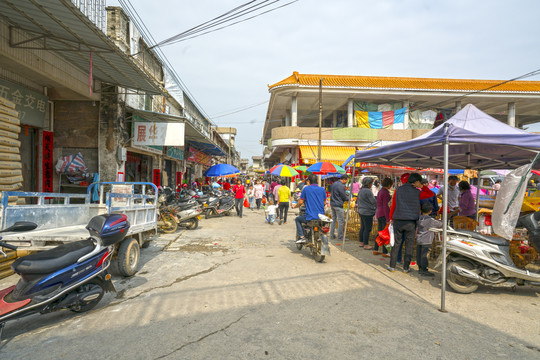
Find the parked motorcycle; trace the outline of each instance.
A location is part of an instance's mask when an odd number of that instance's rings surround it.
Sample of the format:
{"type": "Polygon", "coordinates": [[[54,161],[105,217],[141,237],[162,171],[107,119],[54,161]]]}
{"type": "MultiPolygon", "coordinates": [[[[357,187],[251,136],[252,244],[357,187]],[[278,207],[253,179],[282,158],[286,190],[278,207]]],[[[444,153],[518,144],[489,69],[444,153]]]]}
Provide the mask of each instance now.
{"type": "MultiPolygon", "coordinates": [[[[475,292],[480,284],[495,287],[507,287],[512,288],[523,285],[540,286],[540,273],[518,268],[514,263],[509,252],[510,243],[506,239],[496,236],[488,236],[471,231],[461,230],[455,230],[450,228],[447,233],[447,283],[454,291],[465,294],[475,292]]],[[[529,242],[540,253],[540,211],[520,217],[517,224],[518,228],[522,226],[528,230],[529,242]]],[[[436,269],[442,265],[442,253],[437,262],[436,269]]]]}
{"type": "Polygon", "coordinates": [[[157,222],[158,230],[164,233],[170,234],[176,232],[178,226],[178,222],[169,206],[159,206],[157,213],[157,222]]]}
{"type": "MultiPolygon", "coordinates": [[[[302,224],[304,233],[307,243],[297,243],[296,245],[298,250],[300,250],[304,247],[310,248],[311,254],[317,262],[322,262],[325,258],[327,256],[331,255],[328,240],[328,234],[330,230],[330,226],[332,219],[323,214],[319,214],[319,220],[312,220],[302,224]]],[[[305,206],[301,206],[298,216],[305,214],[305,206]]],[[[300,240],[297,233],[296,240],[300,240]]]]}
{"type": "Polygon", "coordinates": [[[177,220],[178,226],[184,227],[190,230],[194,230],[198,228],[199,221],[201,217],[202,210],[200,205],[196,201],[195,203],[172,205],[171,208],[174,213],[175,220],[177,220]]]}
{"type": "Polygon", "coordinates": [[[169,205],[165,204],[168,198],[166,194],[161,194],[158,200],[160,204],[158,215],[158,226],[160,230],[166,233],[173,233],[177,230],[178,226],[184,227],[190,230],[194,230],[198,227],[198,223],[202,212],[200,205],[195,200],[191,200],[184,202],[174,202],[169,205]]]}
{"type": "MultiPolygon", "coordinates": [[[[89,239],[64,244],[49,250],[25,256],[18,259],[10,266],[21,277],[17,284],[0,291],[0,337],[6,321],[37,313],[43,314],[64,309],[68,309],[74,312],[85,312],[90,310],[99,303],[105,292],[114,292],[115,288],[110,280],[111,276],[107,271],[113,249],[113,245],[123,240],[130,226],[126,216],[122,214],[97,215],[91,219],[86,228],[90,234],[89,239]]],[[[30,222],[17,222],[12,226],[0,232],[27,231],[35,229],[37,225],[30,222]]],[[[0,241],[0,246],[14,250],[18,247],[0,241]]]]}
{"type": "Polygon", "coordinates": [[[230,212],[233,208],[235,204],[233,195],[228,194],[218,195],[215,193],[211,193],[206,203],[203,204],[205,214],[205,218],[217,217],[226,216],[230,215],[230,212]]]}

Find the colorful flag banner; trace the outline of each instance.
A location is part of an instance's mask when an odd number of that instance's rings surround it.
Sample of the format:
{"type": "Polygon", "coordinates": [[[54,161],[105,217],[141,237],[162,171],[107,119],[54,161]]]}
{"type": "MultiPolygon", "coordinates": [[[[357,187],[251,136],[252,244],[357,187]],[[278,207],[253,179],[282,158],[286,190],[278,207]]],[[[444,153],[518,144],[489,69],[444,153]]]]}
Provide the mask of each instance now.
{"type": "Polygon", "coordinates": [[[378,129],[387,128],[395,124],[403,124],[404,120],[404,116],[407,108],[403,108],[393,111],[373,112],[359,111],[355,111],[355,117],[357,121],[357,126],[363,128],[367,128],[378,129]]]}

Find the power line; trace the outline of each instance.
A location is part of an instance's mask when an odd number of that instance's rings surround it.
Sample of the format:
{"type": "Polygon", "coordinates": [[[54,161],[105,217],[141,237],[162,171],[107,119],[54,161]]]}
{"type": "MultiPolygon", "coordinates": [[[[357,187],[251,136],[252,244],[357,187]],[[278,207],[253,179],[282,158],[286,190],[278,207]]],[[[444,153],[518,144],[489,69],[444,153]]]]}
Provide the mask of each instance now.
{"type": "MultiPolygon", "coordinates": [[[[259,6],[262,7],[268,6],[269,4],[262,6],[262,5],[270,0],[264,0],[261,4],[257,4],[235,13],[234,12],[252,3],[257,2],[256,1],[250,1],[239,6],[213,19],[201,24],[194,27],[174,36],[164,40],[156,45],[159,46],[165,45],[171,43],[185,37],[196,34],[200,32],[227,22],[240,16],[244,13],[249,13],[257,10],[259,6]],[[235,14],[228,15],[232,13],[235,14]]],[[[276,2],[281,0],[273,0],[276,2]]]]}
{"type": "MultiPolygon", "coordinates": [[[[274,4],[283,0],[265,0],[260,3],[249,6],[247,6],[254,3],[258,0],[253,0],[240,5],[212,19],[159,42],[154,41],[154,43],[147,49],[149,50],[162,47],[198,37],[209,33],[217,31],[260,16],[287,6],[300,0],[294,0],[280,6],[278,6],[232,23],[229,22],[235,19],[240,18],[274,4]],[[217,26],[228,23],[230,24],[216,28],[217,26]]],[[[130,56],[138,55],[141,51],[130,56]]]]}
{"type": "MultiPolygon", "coordinates": [[[[198,102],[176,71],[166,56],[161,49],[157,48],[155,51],[159,54],[164,66],[169,72],[173,78],[180,86],[183,92],[189,95],[189,99],[194,103],[203,116],[208,119],[210,117],[204,111],[202,106],[198,102]]],[[[130,0],[119,0],[120,4],[121,4],[145,39],[149,40],[149,45],[156,44],[156,41],[144,23],[144,22],[133,5],[131,4],[130,0]]],[[[216,125],[211,121],[209,120],[211,124],[216,125]]],[[[137,55],[135,53],[131,56],[137,55]]]]}
{"type": "MultiPolygon", "coordinates": [[[[268,10],[247,18],[232,23],[218,28],[213,30],[209,30],[196,35],[191,36],[183,37],[179,39],[159,46],[165,46],[192,39],[198,37],[202,36],[206,34],[221,30],[234,25],[247,21],[265,14],[276,10],[292,4],[300,0],[295,0],[280,6],[268,10]]],[[[262,6],[260,8],[270,5],[270,4],[262,6]]],[[[247,12],[250,13],[260,9],[247,12]]],[[[277,0],[272,3],[274,3],[282,0],[277,0]]],[[[237,16],[233,18],[240,17],[237,16]]]]}
{"type": "Polygon", "coordinates": [[[254,104],[239,108],[229,110],[230,112],[223,113],[219,113],[209,118],[212,119],[212,120],[230,115],[245,111],[246,110],[268,103],[268,101],[269,100],[254,104]]]}

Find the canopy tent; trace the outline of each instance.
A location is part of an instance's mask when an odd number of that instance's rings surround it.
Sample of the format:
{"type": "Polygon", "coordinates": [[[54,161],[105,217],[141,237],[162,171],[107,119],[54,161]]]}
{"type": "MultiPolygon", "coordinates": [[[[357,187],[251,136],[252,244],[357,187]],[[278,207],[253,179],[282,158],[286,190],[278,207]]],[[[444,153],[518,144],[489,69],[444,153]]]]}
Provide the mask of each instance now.
{"type": "MultiPolygon", "coordinates": [[[[512,169],[529,163],[540,151],[540,135],[533,134],[510,126],[486,114],[469,103],[448,121],[425,134],[415,139],[405,142],[390,145],[371,150],[359,151],[355,152],[355,161],[415,167],[445,168],[444,174],[448,173],[449,167],[456,169],[512,169]]],[[[441,311],[445,311],[446,255],[447,223],[447,212],[443,212],[443,257],[441,303],[441,311]]],[[[448,192],[444,192],[443,205],[446,209],[448,192]]],[[[448,177],[445,175],[444,186],[448,189],[448,177]]]]}
{"type": "Polygon", "coordinates": [[[442,168],[444,164],[444,149],[442,145],[447,138],[449,142],[448,165],[453,169],[512,169],[530,163],[531,157],[540,151],[540,135],[533,134],[510,126],[486,114],[474,106],[469,104],[448,121],[427,133],[412,140],[380,147],[376,149],[355,152],[355,161],[414,167],[442,168]]]}

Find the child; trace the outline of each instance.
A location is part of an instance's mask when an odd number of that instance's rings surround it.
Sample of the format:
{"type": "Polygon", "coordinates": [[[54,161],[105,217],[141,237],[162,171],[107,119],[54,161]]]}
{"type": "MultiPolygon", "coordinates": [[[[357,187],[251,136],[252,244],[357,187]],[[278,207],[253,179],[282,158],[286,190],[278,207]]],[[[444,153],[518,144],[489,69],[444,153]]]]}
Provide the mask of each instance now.
{"type": "Polygon", "coordinates": [[[265,212],[267,212],[267,216],[266,218],[267,222],[273,225],[276,217],[276,212],[277,206],[273,204],[273,202],[270,198],[268,208],[265,209],[265,212]]]}
{"type": "Polygon", "coordinates": [[[417,262],[419,269],[419,274],[422,276],[434,276],[433,273],[428,271],[428,260],[427,255],[433,241],[434,233],[428,229],[433,228],[442,228],[442,222],[433,218],[430,215],[433,209],[433,205],[429,202],[424,202],[421,206],[421,210],[422,214],[419,220],[417,235],[417,262]]]}

